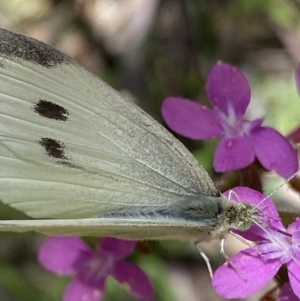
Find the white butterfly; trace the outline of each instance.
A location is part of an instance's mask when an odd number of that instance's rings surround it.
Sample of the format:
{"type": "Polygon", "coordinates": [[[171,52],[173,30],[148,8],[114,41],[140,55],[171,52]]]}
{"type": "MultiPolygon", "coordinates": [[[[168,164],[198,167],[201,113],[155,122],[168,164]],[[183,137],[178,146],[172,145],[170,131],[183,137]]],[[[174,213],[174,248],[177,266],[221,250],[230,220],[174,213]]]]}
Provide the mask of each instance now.
{"type": "Polygon", "coordinates": [[[35,219],[12,221],[0,221],[0,231],[25,231],[34,230],[49,234],[65,234],[109,236],[137,239],[184,239],[203,240],[227,231],[231,228],[248,229],[254,219],[251,205],[237,204],[223,198],[205,171],[182,144],[153,119],[98,78],[89,73],[65,55],[41,42],[1,29],[0,34],[0,198],[2,202],[22,211],[35,219]]]}

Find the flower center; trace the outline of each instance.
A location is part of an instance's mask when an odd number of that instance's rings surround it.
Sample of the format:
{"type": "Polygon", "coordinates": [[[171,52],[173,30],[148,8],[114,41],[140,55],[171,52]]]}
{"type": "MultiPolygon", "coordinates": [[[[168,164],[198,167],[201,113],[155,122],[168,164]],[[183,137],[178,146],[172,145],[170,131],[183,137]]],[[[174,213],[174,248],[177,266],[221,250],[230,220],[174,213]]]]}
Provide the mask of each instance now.
{"type": "Polygon", "coordinates": [[[263,121],[261,118],[250,121],[243,118],[243,116],[238,116],[235,111],[234,107],[230,104],[229,104],[227,109],[227,113],[225,113],[217,108],[214,108],[214,110],[220,125],[223,129],[225,135],[232,138],[236,138],[249,135],[251,131],[255,130],[255,129],[260,127],[263,121]]]}
{"type": "Polygon", "coordinates": [[[246,120],[245,121],[242,117],[238,117],[235,113],[234,109],[230,106],[229,106],[227,114],[219,110],[215,110],[218,116],[217,120],[218,119],[221,126],[224,130],[225,135],[233,138],[242,136],[248,134],[250,129],[250,122],[246,120]]]}
{"type": "Polygon", "coordinates": [[[92,255],[83,265],[81,270],[81,274],[82,280],[86,283],[92,284],[100,282],[104,280],[111,272],[114,265],[114,258],[109,253],[101,251],[102,250],[96,250],[92,255]]]}

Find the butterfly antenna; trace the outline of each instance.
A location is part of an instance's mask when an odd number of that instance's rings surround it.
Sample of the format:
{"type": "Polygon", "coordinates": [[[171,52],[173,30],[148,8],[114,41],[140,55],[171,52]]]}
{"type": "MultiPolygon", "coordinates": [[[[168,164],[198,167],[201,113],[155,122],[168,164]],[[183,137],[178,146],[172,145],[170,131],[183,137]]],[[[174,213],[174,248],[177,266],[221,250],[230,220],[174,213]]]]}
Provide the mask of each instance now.
{"type": "Polygon", "coordinates": [[[261,200],[253,209],[253,211],[255,210],[259,210],[258,207],[261,203],[263,203],[266,199],[271,197],[273,195],[281,188],[287,183],[295,177],[299,172],[299,170],[296,170],[298,171],[294,173],[294,174],[289,177],[275,188],[275,189],[261,200]]]}
{"type": "Polygon", "coordinates": [[[298,171],[294,173],[294,174],[289,177],[284,181],[269,194],[269,195],[265,198],[270,197],[275,193],[282,187],[287,183],[293,179],[299,172],[299,169],[298,171]]]}

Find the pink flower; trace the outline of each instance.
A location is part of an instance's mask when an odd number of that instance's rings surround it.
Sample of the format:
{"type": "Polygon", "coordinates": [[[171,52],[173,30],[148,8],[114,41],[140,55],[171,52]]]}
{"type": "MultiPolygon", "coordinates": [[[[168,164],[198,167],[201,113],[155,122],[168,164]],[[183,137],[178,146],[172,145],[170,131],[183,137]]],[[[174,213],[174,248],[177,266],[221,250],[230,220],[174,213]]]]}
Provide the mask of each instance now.
{"type": "Polygon", "coordinates": [[[243,168],[251,164],[256,157],[267,170],[274,170],[280,175],[287,178],[296,172],[298,168],[297,154],[288,140],[273,128],[262,126],[263,119],[261,118],[250,121],[245,119],[244,115],[250,101],[251,95],[250,87],[246,78],[241,71],[228,64],[218,63],[213,68],[209,74],[206,85],[206,91],[212,106],[212,109],[187,99],[171,97],[166,98],[162,105],[162,114],[169,128],[178,133],[186,137],[193,139],[206,139],[223,136],[215,152],[214,163],[215,170],[219,172],[224,172],[243,168]]]}
{"type": "Polygon", "coordinates": [[[126,285],[130,290],[133,296],[145,300],[150,300],[154,298],[154,293],[153,288],[147,276],[136,264],[120,261],[135,249],[136,242],[121,240],[114,238],[105,238],[101,239],[93,251],[81,238],[70,236],[60,237],[52,237],[46,240],[40,247],[38,258],[41,264],[49,270],[60,275],[71,275],[75,277],[69,284],[65,292],[63,299],[65,301],[99,301],[103,299],[105,292],[105,284],[107,276],[112,276],[121,283],[126,285]]]}
{"type": "Polygon", "coordinates": [[[256,225],[253,226],[247,231],[240,233],[244,238],[257,241],[258,245],[254,248],[248,248],[238,253],[230,259],[231,264],[227,262],[217,269],[213,277],[213,286],[217,293],[226,298],[245,298],[253,294],[262,288],[275,276],[279,269],[283,264],[287,264],[288,273],[291,286],[294,294],[300,297],[300,219],[298,219],[286,229],[284,227],[279,219],[279,215],[274,205],[267,199],[262,203],[264,196],[258,192],[245,188],[238,188],[234,190],[241,200],[245,202],[251,202],[254,206],[256,203],[265,215],[264,219],[266,223],[265,231],[256,225]],[[274,230],[270,225],[274,227],[278,230],[274,230]],[[240,274],[236,273],[238,269],[240,274]],[[279,230],[287,233],[279,232],[279,230]]]}

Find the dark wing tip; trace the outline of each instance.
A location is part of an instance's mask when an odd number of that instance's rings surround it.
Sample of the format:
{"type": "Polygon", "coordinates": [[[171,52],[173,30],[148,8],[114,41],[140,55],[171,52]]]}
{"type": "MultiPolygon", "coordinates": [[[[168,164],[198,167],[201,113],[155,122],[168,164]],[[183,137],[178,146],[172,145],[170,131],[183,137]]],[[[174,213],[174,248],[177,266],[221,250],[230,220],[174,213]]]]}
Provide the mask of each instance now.
{"type": "Polygon", "coordinates": [[[18,34],[0,28],[0,53],[5,57],[13,57],[22,59],[49,68],[54,67],[58,64],[64,63],[68,63],[72,62],[72,60],[57,50],[46,44],[35,39],[31,38],[18,34]]]}

